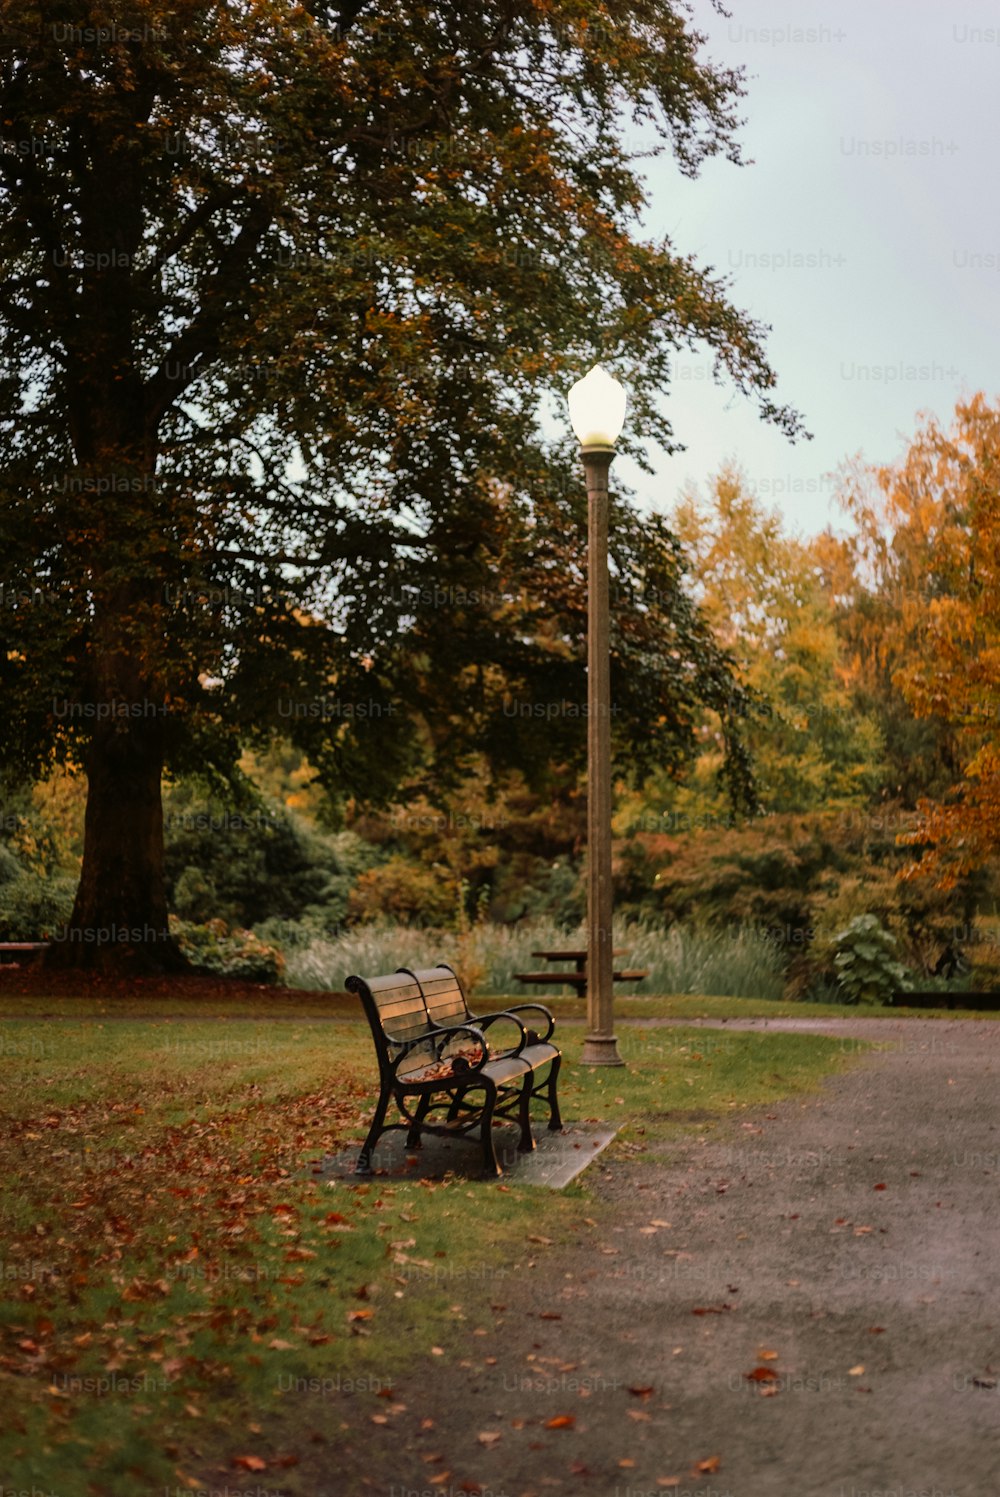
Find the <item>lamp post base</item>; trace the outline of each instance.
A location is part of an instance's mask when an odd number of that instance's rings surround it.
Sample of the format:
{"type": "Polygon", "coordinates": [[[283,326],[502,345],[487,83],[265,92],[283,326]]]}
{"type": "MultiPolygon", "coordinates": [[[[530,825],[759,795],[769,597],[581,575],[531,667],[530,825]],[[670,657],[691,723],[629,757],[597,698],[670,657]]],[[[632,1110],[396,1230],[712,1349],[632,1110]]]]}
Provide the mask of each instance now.
{"type": "Polygon", "coordinates": [[[618,1051],[616,1035],[589,1035],[585,1038],[580,1063],[592,1065],[625,1065],[618,1051]]]}

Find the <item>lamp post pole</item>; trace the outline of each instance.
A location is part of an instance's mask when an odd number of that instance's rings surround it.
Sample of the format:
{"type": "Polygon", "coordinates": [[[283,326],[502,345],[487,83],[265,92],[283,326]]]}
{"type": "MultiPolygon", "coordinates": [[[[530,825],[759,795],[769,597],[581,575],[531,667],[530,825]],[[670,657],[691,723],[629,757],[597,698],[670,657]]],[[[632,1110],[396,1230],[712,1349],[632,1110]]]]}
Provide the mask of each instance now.
{"type": "Polygon", "coordinates": [[[613,1028],[613,903],[611,850],[610,615],[608,552],[609,514],[608,477],[616,441],[625,422],[626,390],[598,364],[572,387],[568,399],[571,422],[581,445],[588,497],[588,844],[587,848],[588,924],[587,982],[588,1028],[580,1060],[587,1065],[622,1065],[613,1028]]]}
{"type": "Polygon", "coordinates": [[[613,901],[611,844],[610,619],[608,551],[609,469],[615,451],[610,445],[585,444],[582,448],[588,498],[588,832],[587,836],[588,936],[587,978],[588,1028],[580,1060],[587,1065],[623,1065],[613,1030],[613,901]]]}

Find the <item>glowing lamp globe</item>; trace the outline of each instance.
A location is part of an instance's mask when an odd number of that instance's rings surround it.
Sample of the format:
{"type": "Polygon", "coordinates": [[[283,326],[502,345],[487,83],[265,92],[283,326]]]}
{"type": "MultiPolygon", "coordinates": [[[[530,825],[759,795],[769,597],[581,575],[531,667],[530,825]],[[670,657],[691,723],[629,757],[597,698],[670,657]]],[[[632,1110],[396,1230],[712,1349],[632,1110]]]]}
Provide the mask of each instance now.
{"type": "Polygon", "coordinates": [[[568,395],[570,418],[575,434],[584,448],[613,448],[624,424],[626,405],[626,392],[623,386],[600,365],[596,365],[587,375],[574,384],[568,395]]]}

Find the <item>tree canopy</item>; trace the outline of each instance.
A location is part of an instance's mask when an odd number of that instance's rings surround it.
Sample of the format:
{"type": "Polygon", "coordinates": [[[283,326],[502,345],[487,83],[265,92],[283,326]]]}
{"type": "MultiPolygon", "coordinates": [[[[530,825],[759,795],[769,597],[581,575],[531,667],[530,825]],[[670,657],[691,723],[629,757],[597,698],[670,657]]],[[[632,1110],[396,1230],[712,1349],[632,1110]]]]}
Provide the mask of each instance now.
{"type": "MultiPolygon", "coordinates": [[[[646,463],[645,442],[677,443],[661,403],[676,349],[706,342],[718,367],[792,438],[802,433],[798,414],[777,402],[759,325],[731,305],[724,278],[638,229],[645,194],[640,159],[624,142],[631,125],[691,175],[713,153],[736,161],[740,74],[708,63],[685,6],[654,0],[477,6],[249,3],[171,7],[148,0],[106,5],[4,7],[0,69],[0,431],[0,543],[5,554],[0,761],[32,773],[59,761],[82,766],[90,781],[83,876],[72,926],[81,933],[118,922],[164,932],[160,776],[200,768],[232,776],[242,745],[284,731],[304,750],[331,791],[383,796],[427,755],[442,774],[474,749],[515,757],[527,746],[497,705],[519,692],[535,705],[582,700],[580,573],[584,511],[570,445],[545,437],[544,402],[598,356],[611,362],[630,388],[629,450],[646,463]]],[[[729,666],[674,585],[678,562],[663,526],[646,527],[622,500],[615,561],[668,582],[662,602],[622,612],[616,644],[622,733],[662,760],[682,751],[692,693],[719,696],[729,666]]],[[[733,728],[732,783],[746,780],[733,728]]]]}

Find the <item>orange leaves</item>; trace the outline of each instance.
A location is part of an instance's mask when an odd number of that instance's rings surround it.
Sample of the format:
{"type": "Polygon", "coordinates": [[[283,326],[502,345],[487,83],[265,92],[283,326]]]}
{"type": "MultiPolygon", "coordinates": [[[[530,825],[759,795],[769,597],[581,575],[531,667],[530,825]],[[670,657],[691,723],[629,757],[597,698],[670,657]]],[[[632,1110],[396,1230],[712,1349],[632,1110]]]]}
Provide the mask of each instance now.
{"type": "Polygon", "coordinates": [[[555,1416],[544,1422],[544,1427],[548,1429],[571,1429],[575,1426],[576,1420],[576,1415],[564,1414],[555,1416]]]}

